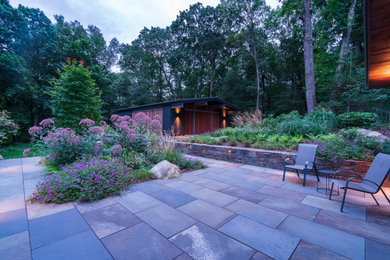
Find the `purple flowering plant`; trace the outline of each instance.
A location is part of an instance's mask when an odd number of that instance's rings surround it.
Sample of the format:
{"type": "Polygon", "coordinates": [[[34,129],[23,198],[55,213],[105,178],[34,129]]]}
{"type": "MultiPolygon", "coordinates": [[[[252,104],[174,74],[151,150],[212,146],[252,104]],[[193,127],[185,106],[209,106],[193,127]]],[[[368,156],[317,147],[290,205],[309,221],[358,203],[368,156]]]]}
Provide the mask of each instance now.
{"type": "Polygon", "coordinates": [[[84,156],[72,163],[60,167],[59,171],[51,173],[44,178],[37,186],[29,200],[32,202],[51,203],[62,203],[74,201],[80,201],[80,202],[97,200],[112,195],[118,195],[121,191],[126,190],[129,185],[136,183],[134,174],[134,170],[130,169],[124,165],[117,159],[106,160],[100,157],[84,156]]]}

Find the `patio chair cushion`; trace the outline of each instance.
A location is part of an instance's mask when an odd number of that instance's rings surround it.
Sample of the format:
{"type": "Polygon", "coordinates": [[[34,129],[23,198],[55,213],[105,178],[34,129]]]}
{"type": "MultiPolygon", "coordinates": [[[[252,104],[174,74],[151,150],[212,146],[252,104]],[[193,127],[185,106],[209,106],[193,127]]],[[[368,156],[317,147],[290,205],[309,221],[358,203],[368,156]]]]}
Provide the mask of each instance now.
{"type": "MultiPolygon", "coordinates": [[[[373,193],[374,193],[378,192],[379,188],[374,184],[369,182],[362,181],[361,183],[350,182],[348,186],[348,188],[364,192],[373,193]]],[[[331,181],[339,187],[341,188],[345,188],[346,186],[346,181],[332,179],[331,181]]]]}

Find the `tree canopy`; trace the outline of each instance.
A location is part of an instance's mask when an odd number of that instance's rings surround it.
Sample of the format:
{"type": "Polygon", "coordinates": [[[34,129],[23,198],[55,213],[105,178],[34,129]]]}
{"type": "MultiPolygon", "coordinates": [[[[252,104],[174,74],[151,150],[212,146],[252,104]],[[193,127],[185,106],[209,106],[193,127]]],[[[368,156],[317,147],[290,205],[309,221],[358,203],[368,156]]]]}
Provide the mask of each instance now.
{"type": "MultiPolygon", "coordinates": [[[[98,27],[91,25],[85,27],[77,21],[66,22],[63,16],[56,16],[54,24],[41,10],[20,5],[14,9],[7,0],[0,0],[0,110],[6,109],[22,128],[37,124],[41,119],[52,116],[53,106],[49,94],[55,87],[51,83],[59,77],[56,71],[69,57],[84,61],[84,65],[90,67],[91,75],[98,89],[102,90],[103,116],[107,116],[119,108],[181,98],[218,96],[246,110],[260,109],[267,114],[277,114],[297,110],[302,113],[306,113],[304,53],[303,43],[304,37],[303,8],[301,0],[283,0],[280,8],[272,9],[262,0],[222,0],[217,7],[204,6],[200,3],[192,5],[180,13],[170,26],[163,28],[156,27],[144,28],[132,43],[121,43],[115,38],[107,43],[98,27]],[[114,72],[113,67],[117,68],[118,72],[114,72]]],[[[339,113],[351,111],[368,111],[377,112],[383,120],[390,120],[390,89],[368,90],[365,83],[363,5],[363,0],[311,0],[313,55],[317,105],[328,107],[339,113]]]]}

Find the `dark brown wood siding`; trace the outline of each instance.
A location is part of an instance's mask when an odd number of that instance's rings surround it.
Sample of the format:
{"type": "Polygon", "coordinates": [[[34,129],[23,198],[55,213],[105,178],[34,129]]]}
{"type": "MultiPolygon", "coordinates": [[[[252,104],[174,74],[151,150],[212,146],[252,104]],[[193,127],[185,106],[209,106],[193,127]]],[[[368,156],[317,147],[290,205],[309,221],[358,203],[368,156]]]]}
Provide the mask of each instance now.
{"type": "Polygon", "coordinates": [[[367,56],[367,63],[368,83],[370,88],[375,88],[390,87],[390,0],[366,0],[366,41],[368,41],[367,56]]]}
{"type": "Polygon", "coordinates": [[[157,109],[159,110],[155,110],[141,111],[133,112],[132,117],[134,117],[137,113],[142,112],[148,116],[153,120],[154,119],[159,120],[162,125],[163,121],[163,110],[161,109],[157,109]]]}
{"type": "Polygon", "coordinates": [[[184,106],[185,112],[185,135],[197,134],[201,134],[215,131],[219,129],[220,123],[220,117],[219,108],[213,107],[214,106],[205,105],[197,106],[192,104],[188,104],[184,106]]]}

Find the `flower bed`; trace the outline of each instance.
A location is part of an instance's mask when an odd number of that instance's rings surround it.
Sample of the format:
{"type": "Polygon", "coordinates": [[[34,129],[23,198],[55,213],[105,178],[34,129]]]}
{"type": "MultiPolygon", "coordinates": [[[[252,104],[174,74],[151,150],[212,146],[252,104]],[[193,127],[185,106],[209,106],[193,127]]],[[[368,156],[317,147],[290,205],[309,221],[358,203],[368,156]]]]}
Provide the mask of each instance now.
{"type": "MultiPolygon", "coordinates": [[[[111,118],[111,126],[102,121],[99,125],[87,118],[80,121],[78,125],[73,128],[56,128],[54,120],[48,119],[43,120],[39,126],[34,126],[29,129],[30,134],[36,142],[35,147],[49,150],[49,154],[45,158],[45,163],[51,167],[59,167],[58,171],[52,171],[37,187],[31,198],[31,201],[60,203],[72,201],[91,201],[118,194],[132,184],[153,178],[148,170],[155,164],[163,160],[167,160],[177,165],[182,169],[196,169],[205,167],[202,163],[183,156],[166,140],[169,136],[163,136],[158,118],[152,119],[141,112],[134,117],[114,115],[111,118]]],[[[29,156],[29,148],[24,151],[24,155],[29,156]]]]}

